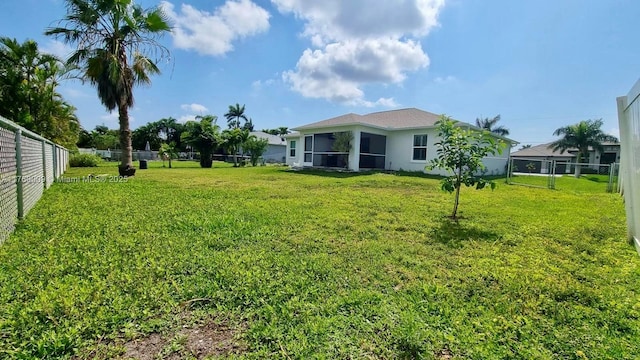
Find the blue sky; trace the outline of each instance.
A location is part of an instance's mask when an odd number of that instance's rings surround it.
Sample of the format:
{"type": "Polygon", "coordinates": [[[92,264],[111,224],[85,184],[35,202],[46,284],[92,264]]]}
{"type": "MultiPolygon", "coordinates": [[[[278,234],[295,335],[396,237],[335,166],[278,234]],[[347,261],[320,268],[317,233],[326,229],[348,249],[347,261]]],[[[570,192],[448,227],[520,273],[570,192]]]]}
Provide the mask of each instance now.
{"type": "MultiPolygon", "coordinates": [[[[553,130],[581,120],[603,118],[605,131],[617,135],[616,96],[625,95],[640,75],[640,47],[636,46],[640,2],[632,0],[603,1],[599,0],[526,1],[494,0],[227,0],[169,0],[161,3],[173,21],[174,32],[161,41],[172,53],[172,60],[161,65],[162,75],[153,78],[152,86],[135,90],[136,103],[132,112],[132,128],[170,116],[185,121],[199,114],[214,114],[221,119],[230,104],[246,104],[246,112],[257,128],[293,127],[351,112],[360,114],[397,108],[415,107],[471,123],[478,117],[492,117],[499,114],[514,140],[535,145],[553,140],[553,130]]],[[[64,0],[2,0],[0,4],[0,35],[24,40],[35,39],[42,49],[64,57],[71,49],[42,33],[65,15],[64,0]]],[[[65,82],[60,91],[78,109],[77,113],[84,128],[91,129],[100,124],[117,128],[117,115],[106,112],[92,87],[76,82],[65,82]]],[[[137,0],[144,7],[158,5],[159,1],[137,0]]]]}

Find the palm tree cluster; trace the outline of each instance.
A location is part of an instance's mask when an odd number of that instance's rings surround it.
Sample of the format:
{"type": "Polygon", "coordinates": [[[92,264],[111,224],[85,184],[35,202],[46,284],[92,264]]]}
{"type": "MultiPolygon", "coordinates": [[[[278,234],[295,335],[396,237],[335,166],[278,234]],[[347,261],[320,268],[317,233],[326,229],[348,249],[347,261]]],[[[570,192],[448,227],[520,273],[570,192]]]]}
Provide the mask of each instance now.
{"type": "Polygon", "coordinates": [[[128,176],[135,174],[135,169],[132,165],[132,149],[129,110],[134,105],[133,86],[150,84],[150,75],[160,73],[156,60],[168,57],[168,51],[157,42],[158,37],[170,31],[170,26],[164,13],[157,7],[146,10],[131,1],[113,0],[67,0],[67,14],[60,22],[62,26],[48,29],[45,34],[60,37],[67,43],[75,45],[76,49],[66,63],[80,68],[82,78],[97,87],[98,95],[102,103],[109,111],[118,110],[119,119],[120,145],[123,152],[119,168],[121,176],[128,176]],[[151,59],[150,54],[156,55],[156,59],[151,59]]]}
{"type": "Polygon", "coordinates": [[[67,73],[66,69],[62,66],[59,59],[52,55],[41,53],[36,42],[31,40],[20,43],[15,39],[0,37],[0,114],[24,127],[68,148],[75,148],[80,128],[78,120],[75,114],[75,108],[64,100],[57,90],[59,82],[67,73]]]}

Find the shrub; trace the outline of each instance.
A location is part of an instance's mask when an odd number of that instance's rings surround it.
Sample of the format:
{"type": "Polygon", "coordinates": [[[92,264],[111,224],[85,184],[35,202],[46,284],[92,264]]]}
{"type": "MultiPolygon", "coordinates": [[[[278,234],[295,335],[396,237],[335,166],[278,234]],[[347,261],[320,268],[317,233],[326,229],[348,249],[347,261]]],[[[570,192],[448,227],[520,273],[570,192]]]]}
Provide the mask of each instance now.
{"type": "Polygon", "coordinates": [[[92,154],[75,154],[70,157],[70,167],[96,167],[101,160],[99,156],[92,154]]]}

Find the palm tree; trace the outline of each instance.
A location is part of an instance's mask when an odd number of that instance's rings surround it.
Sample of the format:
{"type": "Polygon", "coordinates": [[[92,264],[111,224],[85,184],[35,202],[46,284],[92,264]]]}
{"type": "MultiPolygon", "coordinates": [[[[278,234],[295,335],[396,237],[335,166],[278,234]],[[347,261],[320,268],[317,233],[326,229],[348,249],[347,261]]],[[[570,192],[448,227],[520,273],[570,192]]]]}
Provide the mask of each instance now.
{"type": "Polygon", "coordinates": [[[59,80],[67,75],[66,69],[60,66],[59,59],[54,56],[40,52],[36,41],[30,40],[20,43],[15,39],[0,36],[0,114],[37,133],[53,141],[68,147],[74,148],[78,138],[79,126],[75,113],[75,108],[66,102],[57,90],[59,80]]]}
{"type": "Polygon", "coordinates": [[[204,168],[212,168],[212,153],[220,142],[219,133],[220,127],[216,124],[217,116],[213,115],[206,115],[202,116],[198,115],[195,119],[199,121],[189,121],[184,125],[185,130],[182,134],[182,141],[197,150],[200,154],[200,165],[204,168]]]}
{"type": "Polygon", "coordinates": [[[237,154],[240,149],[244,143],[248,140],[249,136],[249,131],[238,128],[228,129],[223,131],[221,135],[222,139],[222,146],[226,149],[228,153],[232,154],[234,163],[234,167],[238,167],[237,154]]]}
{"type": "Polygon", "coordinates": [[[492,119],[486,118],[484,119],[480,118],[476,118],[476,126],[482,129],[484,129],[501,136],[505,136],[509,135],[509,130],[502,126],[495,126],[501,120],[501,116],[499,114],[492,119]]]}
{"type": "Polygon", "coordinates": [[[578,149],[578,155],[575,168],[575,177],[580,177],[581,173],[581,167],[580,163],[587,160],[589,155],[589,149],[591,148],[600,152],[603,152],[602,142],[615,142],[619,141],[616,137],[606,134],[600,129],[603,124],[602,118],[597,120],[590,120],[582,121],[576,124],[563,127],[556,129],[553,134],[562,137],[549,145],[554,151],[560,150],[561,154],[570,149],[578,149]]]}
{"type": "Polygon", "coordinates": [[[240,119],[244,119],[246,123],[248,119],[246,115],[244,114],[245,110],[245,105],[240,106],[237,102],[235,106],[229,104],[229,111],[224,115],[228,122],[228,127],[231,129],[236,129],[241,127],[241,123],[240,119]]]}
{"type": "Polygon", "coordinates": [[[167,18],[161,9],[157,7],[146,10],[129,0],[125,1],[107,0],[67,0],[67,14],[61,21],[63,27],[49,28],[45,34],[61,37],[65,42],[77,45],[76,50],[68,60],[67,64],[80,66],[84,79],[97,87],[99,97],[102,103],[109,111],[118,110],[120,127],[119,137],[122,156],[119,168],[121,176],[135,175],[135,169],[132,165],[132,154],[131,133],[129,121],[129,109],[134,105],[133,86],[138,85],[150,84],[150,75],[161,73],[155,61],[146,55],[152,53],[161,58],[168,56],[168,50],[157,42],[158,38],[170,30],[167,18]]]}

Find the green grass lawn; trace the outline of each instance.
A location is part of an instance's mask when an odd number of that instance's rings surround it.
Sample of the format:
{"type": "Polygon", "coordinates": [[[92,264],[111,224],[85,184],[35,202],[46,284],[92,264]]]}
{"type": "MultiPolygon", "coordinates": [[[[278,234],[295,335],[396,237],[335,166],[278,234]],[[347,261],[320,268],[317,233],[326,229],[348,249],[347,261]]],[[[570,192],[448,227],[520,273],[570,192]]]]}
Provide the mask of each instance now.
{"type": "MultiPolygon", "coordinates": [[[[640,357],[640,258],[627,240],[623,202],[619,196],[601,191],[546,190],[498,183],[496,191],[462,190],[459,223],[448,221],[454,197],[439,190],[439,180],[409,175],[290,172],[276,166],[235,168],[217,162],[214,169],[199,169],[197,163],[176,161],[172,170],[155,161],[127,182],[55,183],[0,249],[0,359],[93,357],[98,347],[114,356],[122,352],[115,340],[139,338],[155,332],[168,335],[182,317],[203,318],[212,316],[233,326],[245,347],[239,358],[362,358],[581,359],[628,359],[640,357]]],[[[99,173],[118,174],[115,163],[98,168],[70,170],[65,176],[70,178],[99,173]]]]}

